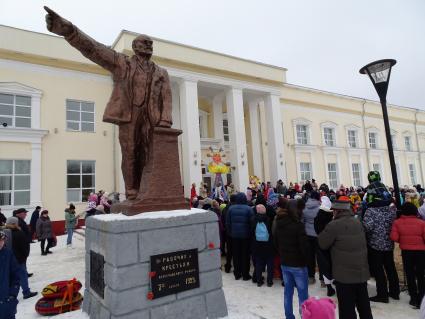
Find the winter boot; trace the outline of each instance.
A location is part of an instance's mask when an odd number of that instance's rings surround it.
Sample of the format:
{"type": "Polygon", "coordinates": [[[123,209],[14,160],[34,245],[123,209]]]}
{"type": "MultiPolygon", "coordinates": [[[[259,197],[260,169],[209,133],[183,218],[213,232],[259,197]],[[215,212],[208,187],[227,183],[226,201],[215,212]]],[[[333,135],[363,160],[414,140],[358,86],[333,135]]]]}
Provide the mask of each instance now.
{"type": "Polygon", "coordinates": [[[333,285],[329,284],[327,286],[326,284],[327,290],[327,296],[330,297],[334,296],[336,292],[335,293],[335,289],[331,286],[333,285]]]}

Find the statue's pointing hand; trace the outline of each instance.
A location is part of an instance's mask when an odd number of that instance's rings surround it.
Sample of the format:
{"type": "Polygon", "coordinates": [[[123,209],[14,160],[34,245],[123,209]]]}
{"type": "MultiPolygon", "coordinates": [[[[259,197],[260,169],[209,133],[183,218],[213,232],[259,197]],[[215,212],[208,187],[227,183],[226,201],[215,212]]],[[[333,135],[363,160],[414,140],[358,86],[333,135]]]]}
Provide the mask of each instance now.
{"type": "Polygon", "coordinates": [[[74,28],[71,22],[63,18],[58,14],[54,11],[46,6],[43,7],[47,11],[46,18],[47,29],[51,32],[61,36],[67,36],[71,34],[74,28]]]}

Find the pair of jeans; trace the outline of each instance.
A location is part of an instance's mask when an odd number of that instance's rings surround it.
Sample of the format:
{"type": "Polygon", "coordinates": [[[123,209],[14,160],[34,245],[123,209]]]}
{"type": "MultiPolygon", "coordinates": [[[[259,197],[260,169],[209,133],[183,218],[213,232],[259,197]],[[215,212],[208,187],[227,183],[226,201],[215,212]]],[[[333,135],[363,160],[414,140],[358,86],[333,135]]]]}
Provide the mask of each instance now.
{"type": "Polygon", "coordinates": [[[370,248],[371,260],[376,282],[377,296],[383,298],[388,298],[389,295],[394,296],[399,296],[400,291],[398,274],[396,270],[394,260],[393,251],[380,251],[370,248]]]}
{"type": "Polygon", "coordinates": [[[373,319],[370,304],[367,288],[367,282],[363,283],[351,284],[346,284],[335,282],[337,293],[339,316],[339,318],[344,319],[357,319],[356,308],[359,314],[360,319],[373,319]]]}
{"type": "Polygon", "coordinates": [[[425,251],[402,250],[402,257],[404,268],[406,275],[406,279],[411,302],[415,304],[419,304],[424,296],[425,292],[425,251]]]}
{"type": "Polygon", "coordinates": [[[301,307],[304,302],[308,299],[308,272],[307,267],[292,267],[281,265],[282,273],[285,286],[284,291],[284,307],[285,315],[286,319],[295,319],[293,312],[293,300],[294,288],[296,287],[297,289],[299,305],[299,312],[301,315],[301,307]]]}
{"type": "Polygon", "coordinates": [[[22,292],[24,296],[28,295],[30,292],[28,281],[28,274],[25,262],[20,264],[18,264],[18,273],[21,289],[22,287],[22,292]]]}
{"type": "Polygon", "coordinates": [[[71,245],[72,244],[72,240],[74,229],[72,228],[68,228],[67,231],[67,245],[71,245]]]}

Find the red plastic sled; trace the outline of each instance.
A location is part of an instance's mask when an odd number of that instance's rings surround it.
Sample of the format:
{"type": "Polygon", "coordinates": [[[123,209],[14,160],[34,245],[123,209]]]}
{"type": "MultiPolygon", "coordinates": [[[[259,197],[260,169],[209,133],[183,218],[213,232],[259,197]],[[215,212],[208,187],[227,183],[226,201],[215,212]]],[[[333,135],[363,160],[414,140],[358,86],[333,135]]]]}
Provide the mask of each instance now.
{"type": "Polygon", "coordinates": [[[55,282],[48,285],[42,290],[42,294],[44,298],[50,299],[63,298],[63,297],[65,293],[68,289],[68,285],[72,285],[73,293],[74,294],[78,292],[81,289],[82,285],[78,280],[74,279],[71,279],[73,280],[55,282]]]}
{"type": "Polygon", "coordinates": [[[73,296],[71,305],[69,300],[65,300],[61,298],[52,299],[44,297],[37,301],[35,308],[36,312],[41,315],[48,316],[56,315],[62,313],[80,309],[83,299],[82,294],[78,293],[73,296]]]}

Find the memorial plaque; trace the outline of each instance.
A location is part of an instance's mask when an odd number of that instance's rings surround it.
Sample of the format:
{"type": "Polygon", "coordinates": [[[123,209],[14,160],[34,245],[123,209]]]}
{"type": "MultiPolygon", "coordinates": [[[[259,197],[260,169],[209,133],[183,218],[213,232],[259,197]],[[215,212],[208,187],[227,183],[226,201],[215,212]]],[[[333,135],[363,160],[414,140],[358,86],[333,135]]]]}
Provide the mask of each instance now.
{"type": "Polygon", "coordinates": [[[150,275],[151,279],[152,299],[153,299],[200,287],[199,274],[198,253],[197,249],[190,249],[192,250],[187,250],[163,254],[151,256],[151,271],[150,275]]]}
{"type": "Polygon", "coordinates": [[[95,252],[91,250],[90,253],[90,288],[94,291],[103,299],[104,297],[104,290],[105,286],[104,275],[104,266],[105,262],[104,260],[104,256],[95,252]]]}

